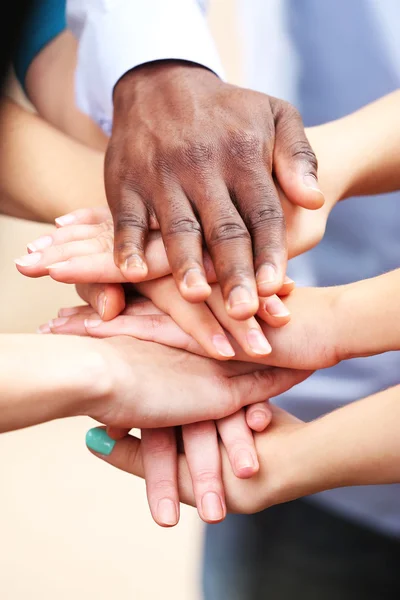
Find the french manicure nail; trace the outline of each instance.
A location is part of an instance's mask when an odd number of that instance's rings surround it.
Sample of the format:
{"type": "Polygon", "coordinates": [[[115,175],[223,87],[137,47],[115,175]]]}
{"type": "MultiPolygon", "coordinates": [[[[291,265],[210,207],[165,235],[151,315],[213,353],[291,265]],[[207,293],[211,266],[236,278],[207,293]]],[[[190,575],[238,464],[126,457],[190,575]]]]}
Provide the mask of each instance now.
{"type": "Polygon", "coordinates": [[[258,285],[265,284],[270,284],[275,282],[277,274],[276,270],[274,266],[270,264],[262,264],[258,270],[256,276],[256,280],[258,285]]]}
{"type": "Polygon", "coordinates": [[[178,516],[176,506],[172,500],[168,498],[163,498],[158,502],[157,513],[158,520],[161,524],[172,526],[177,524],[178,520],[178,516]]]}
{"type": "Polygon", "coordinates": [[[235,356],[234,350],[228,340],[223,334],[217,334],[212,337],[212,341],[215,348],[220,355],[226,357],[231,357],[235,356]]]}
{"type": "Polygon", "coordinates": [[[55,223],[59,226],[62,227],[68,225],[70,225],[77,221],[75,216],[71,214],[67,214],[59,217],[55,219],[55,223]]]}
{"type": "Polygon", "coordinates": [[[51,329],[59,327],[66,324],[69,320],[69,318],[67,317],[61,317],[54,319],[49,322],[49,326],[51,329]]]}
{"type": "Polygon", "coordinates": [[[255,354],[264,355],[269,354],[272,349],[269,343],[266,339],[262,332],[257,329],[250,329],[247,333],[246,337],[250,348],[255,354]]]}
{"type": "Polygon", "coordinates": [[[37,264],[41,259],[42,256],[41,253],[35,253],[37,252],[30,254],[28,254],[19,258],[14,261],[17,265],[25,267],[33,266],[37,264]]]}
{"type": "Polygon", "coordinates": [[[51,330],[49,324],[43,324],[45,325],[41,325],[37,330],[37,333],[40,334],[47,334],[51,333],[51,330]]]}
{"type": "Polygon", "coordinates": [[[86,319],[85,318],[84,323],[85,328],[93,328],[97,327],[103,323],[103,321],[99,319],[86,319]]]}
{"type": "Polygon", "coordinates": [[[46,267],[48,269],[56,269],[63,268],[69,265],[70,263],[70,261],[66,260],[68,261],[63,261],[56,263],[54,263],[46,267]]]}
{"type": "Polygon", "coordinates": [[[321,193],[322,193],[321,189],[320,189],[318,181],[313,175],[309,174],[308,174],[303,177],[303,181],[305,186],[321,193]]]}
{"type": "Polygon", "coordinates": [[[106,456],[110,455],[114,447],[116,442],[112,438],[108,436],[106,430],[99,428],[92,428],[87,432],[86,437],[86,444],[88,448],[98,453],[106,456]]]}
{"type": "Polygon", "coordinates": [[[249,291],[243,286],[237,286],[230,291],[228,302],[229,308],[233,308],[235,306],[245,304],[250,304],[254,301],[249,291]]]}
{"type": "Polygon", "coordinates": [[[247,450],[244,449],[237,452],[234,460],[235,462],[235,466],[237,471],[243,473],[244,471],[253,472],[256,466],[252,454],[247,450]]]}
{"type": "Polygon", "coordinates": [[[277,295],[273,295],[265,300],[264,305],[264,310],[272,316],[279,317],[286,317],[290,315],[290,311],[286,307],[277,295]]]}
{"type": "Polygon", "coordinates": [[[104,316],[105,311],[107,302],[107,298],[104,292],[101,292],[98,297],[97,302],[97,310],[101,318],[105,317],[104,316]]]}
{"type": "Polygon", "coordinates": [[[224,510],[221,499],[217,493],[213,492],[208,492],[201,498],[201,505],[203,514],[206,520],[211,521],[221,521],[224,517],[224,510]]]}
{"type": "Polygon", "coordinates": [[[133,254],[126,259],[123,266],[123,269],[126,270],[138,269],[142,271],[147,271],[147,268],[144,262],[141,257],[137,254],[133,254]]]}
{"type": "Polygon", "coordinates": [[[202,287],[209,286],[204,276],[201,272],[196,269],[189,269],[186,273],[183,281],[187,288],[191,288],[198,287],[202,287]]]}
{"type": "Polygon", "coordinates": [[[43,250],[49,247],[53,244],[53,240],[51,236],[42,236],[40,237],[34,241],[28,244],[27,247],[31,252],[35,252],[41,250],[43,250]]]}

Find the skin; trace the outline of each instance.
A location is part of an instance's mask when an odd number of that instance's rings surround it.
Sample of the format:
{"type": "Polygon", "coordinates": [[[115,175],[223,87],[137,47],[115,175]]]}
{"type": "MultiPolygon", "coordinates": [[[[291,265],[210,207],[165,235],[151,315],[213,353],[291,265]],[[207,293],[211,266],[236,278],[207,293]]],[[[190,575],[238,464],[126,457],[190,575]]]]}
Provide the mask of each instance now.
{"type": "MultiPolygon", "coordinates": [[[[228,511],[249,514],[263,510],[273,505],[329,489],[346,486],[399,483],[400,479],[400,445],[398,433],[398,419],[400,415],[400,386],[389,389],[336,410],[310,423],[304,423],[277,407],[273,407],[272,423],[266,432],[256,435],[256,445],[260,461],[260,470],[256,476],[247,480],[239,480],[233,476],[225,450],[221,448],[223,477],[228,511]],[[340,445],[336,442],[340,430],[340,445]]],[[[130,435],[117,443],[109,456],[96,455],[106,462],[129,473],[143,477],[142,451],[140,441],[130,435]]],[[[182,502],[193,505],[194,498],[185,455],[180,455],[179,460],[179,496],[182,502]]]]}
{"type": "Polygon", "coordinates": [[[224,83],[210,71],[194,64],[166,60],[143,65],[125,74],[115,86],[112,135],[106,152],[105,181],[107,197],[115,225],[115,263],[128,275],[145,277],[148,269],[145,254],[145,246],[150,224],[155,222],[159,224],[174,278],[183,297],[192,302],[204,301],[210,293],[205,274],[202,256],[203,238],[214,265],[228,313],[232,318],[245,319],[254,315],[258,307],[258,295],[269,295],[278,291],[284,280],[287,256],[284,215],[272,174],[273,167],[278,181],[290,202],[308,208],[320,208],[324,200],[317,183],[317,163],[297,111],[289,104],[278,99],[224,83]]]}

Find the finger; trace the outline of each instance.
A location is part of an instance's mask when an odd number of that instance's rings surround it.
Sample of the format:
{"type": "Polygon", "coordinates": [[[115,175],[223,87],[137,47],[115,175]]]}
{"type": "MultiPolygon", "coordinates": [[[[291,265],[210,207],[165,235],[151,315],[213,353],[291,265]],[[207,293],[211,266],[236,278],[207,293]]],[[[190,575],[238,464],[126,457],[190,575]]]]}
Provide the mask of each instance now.
{"type": "Polygon", "coordinates": [[[84,310],[69,316],[64,316],[58,317],[39,327],[38,332],[43,334],[50,333],[58,335],[68,335],[87,336],[88,334],[85,325],[88,315],[93,321],[96,317],[101,323],[100,316],[93,312],[93,308],[89,314],[89,316],[84,310]]]}
{"type": "Polygon", "coordinates": [[[160,526],[169,527],[176,525],[179,520],[179,502],[177,468],[177,448],[174,428],[162,428],[158,429],[142,429],[142,456],[148,501],[153,518],[160,526]]]}
{"type": "Polygon", "coordinates": [[[264,401],[265,399],[274,397],[283,393],[304,380],[311,375],[312,371],[278,368],[268,368],[270,369],[258,370],[252,373],[233,376],[229,379],[230,385],[231,403],[237,410],[245,405],[253,404],[264,401]],[[243,402],[246,397],[246,403],[243,402]]]}
{"type": "Polygon", "coordinates": [[[251,430],[258,432],[264,431],[268,426],[271,421],[272,417],[272,412],[268,401],[258,403],[254,404],[246,408],[246,421],[251,430]]]}
{"type": "Polygon", "coordinates": [[[242,409],[234,414],[217,421],[217,428],[223,444],[227,452],[232,469],[236,477],[244,479],[252,477],[259,469],[259,464],[257,454],[255,447],[253,435],[246,421],[245,410],[242,409]]]}
{"type": "Polygon", "coordinates": [[[186,457],[192,481],[195,499],[200,517],[206,522],[213,523],[222,521],[226,515],[225,497],[222,480],[221,460],[216,427],[212,420],[199,423],[190,424],[182,427],[182,433],[186,457]]]}
{"type": "Polygon", "coordinates": [[[141,340],[154,342],[175,348],[181,349],[201,356],[205,356],[206,352],[191,336],[187,334],[167,315],[157,315],[135,316],[122,315],[110,321],[106,322],[101,321],[97,315],[92,314],[88,317],[87,315],[77,315],[71,323],[62,323],[62,333],[72,333],[71,329],[82,331],[82,327],[86,330],[84,331],[93,337],[105,338],[120,335],[129,335],[141,340]],[[76,322],[79,318],[80,323],[76,322]]]}
{"type": "Polygon", "coordinates": [[[291,317],[290,312],[282,301],[276,294],[267,298],[260,298],[260,306],[257,315],[272,327],[281,327],[289,322],[291,317]]]}
{"type": "MultiPolygon", "coordinates": [[[[125,309],[125,294],[123,288],[120,284],[78,284],[76,288],[79,296],[93,308],[99,315],[101,319],[107,321],[116,317],[125,309]]],[[[59,316],[70,316],[65,314],[59,316]]]]}
{"type": "Polygon", "coordinates": [[[230,317],[227,313],[224,304],[220,287],[213,283],[211,296],[207,300],[207,304],[224,329],[230,333],[248,355],[255,357],[265,356],[271,353],[271,347],[260,326],[254,317],[243,321],[239,321],[230,317]]]}
{"type": "MultiPolygon", "coordinates": [[[[102,235],[106,232],[110,232],[113,241],[113,230],[112,221],[110,222],[106,222],[96,225],[76,225],[66,226],[59,229],[55,229],[46,236],[42,236],[27,244],[27,248],[30,253],[42,251],[54,245],[61,245],[72,242],[90,240],[102,235]]],[[[110,248],[113,249],[113,243],[110,248]]]]}
{"type": "Polygon", "coordinates": [[[226,187],[222,184],[209,184],[201,190],[194,190],[190,193],[199,211],[207,247],[213,262],[218,281],[221,287],[227,312],[232,318],[241,320],[249,318],[255,314],[258,308],[258,299],[254,273],[251,239],[248,230],[232,202],[226,187]]]}
{"type": "Polygon", "coordinates": [[[128,435],[131,429],[111,426],[107,426],[106,429],[107,435],[111,438],[116,441],[122,439],[128,435]]]}
{"type": "Polygon", "coordinates": [[[189,201],[182,190],[178,189],[173,192],[172,198],[163,198],[159,203],[163,208],[158,217],[169,263],[178,288],[183,297],[190,302],[201,302],[205,300],[211,291],[207,281],[203,265],[202,232],[201,227],[192,209],[189,201]]]}
{"type": "Polygon", "coordinates": [[[58,312],[58,317],[62,318],[63,317],[69,317],[75,315],[89,315],[93,313],[93,309],[92,306],[86,305],[81,305],[79,306],[60,308],[58,312]]]}
{"type": "Polygon", "coordinates": [[[324,197],[319,187],[317,175],[317,160],[306,136],[303,123],[300,115],[294,107],[287,103],[278,100],[275,111],[275,132],[274,165],[275,174],[279,184],[289,200],[294,204],[310,209],[317,209],[324,205],[324,197]]]}
{"type": "Polygon", "coordinates": [[[119,202],[113,207],[114,235],[115,239],[114,244],[114,257],[116,265],[120,268],[128,281],[133,281],[140,280],[146,277],[148,270],[145,254],[145,245],[147,240],[149,229],[149,214],[147,208],[140,195],[133,190],[123,189],[120,192],[120,197],[119,202]]]}
{"type": "Polygon", "coordinates": [[[152,300],[164,313],[169,314],[178,325],[182,329],[199,343],[210,356],[219,359],[232,358],[235,353],[223,329],[206,304],[202,303],[192,304],[185,300],[180,294],[172,277],[166,277],[156,282],[146,282],[138,284],[137,288],[144,295],[152,300]]]}
{"type": "Polygon", "coordinates": [[[241,172],[237,175],[233,190],[240,213],[251,236],[253,247],[254,263],[258,292],[259,296],[267,296],[277,292],[282,287],[286,269],[287,258],[286,225],[282,206],[271,175],[269,175],[265,166],[261,164],[259,169],[254,174],[254,169],[241,172]]]}
{"type": "Polygon", "coordinates": [[[159,314],[160,315],[166,314],[155,305],[152,301],[144,297],[138,296],[138,298],[133,300],[129,300],[129,303],[125,309],[124,314],[134,317],[137,316],[146,316],[159,314]]]}
{"type": "Polygon", "coordinates": [[[289,277],[287,276],[286,275],[282,286],[277,295],[281,297],[289,295],[295,288],[295,282],[289,277]]]}
{"type": "Polygon", "coordinates": [[[109,208],[105,206],[83,209],[79,209],[59,217],[55,219],[56,226],[61,227],[80,224],[97,224],[111,218],[111,214],[109,208]]]}

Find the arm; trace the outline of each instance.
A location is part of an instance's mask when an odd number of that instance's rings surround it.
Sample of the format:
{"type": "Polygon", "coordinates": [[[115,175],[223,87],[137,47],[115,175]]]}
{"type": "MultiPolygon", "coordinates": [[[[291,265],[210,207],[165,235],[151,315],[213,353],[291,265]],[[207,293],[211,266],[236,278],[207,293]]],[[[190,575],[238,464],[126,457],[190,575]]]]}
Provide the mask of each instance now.
{"type": "Polygon", "coordinates": [[[171,426],[224,417],[235,412],[242,406],[264,400],[266,385],[279,394],[304,378],[301,372],[263,369],[255,373],[253,365],[225,365],[199,357],[187,357],[187,353],[124,337],[102,340],[86,339],[75,337],[12,335],[0,335],[0,384],[2,391],[0,402],[0,433],[68,416],[87,415],[102,423],[119,428],[171,426]],[[165,389],[169,389],[171,393],[165,396],[165,389]]]}
{"type": "MultiPolygon", "coordinates": [[[[398,425],[400,418],[400,385],[390,389],[334,411],[310,423],[304,423],[281,410],[274,407],[272,422],[265,433],[256,435],[256,443],[260,464],[259,474],[248,480],[239,480],[233,476],[226,454],[222,449],[223,480],[226,494],[227,507],[230,512],[253,513],[265,509],[272,505],[337,487],[361,485],[400,483],[400,438],[398,434],[398,425]]],[[[111,453],[107,457],[102,449],[92,448],[97,456],[116,467],[143,478],[143,471],[140,440],[129,436],[115,444],[111,453]]],[[[183,502],[194,505],[193,493],[185,457],[181,455],[179,469],[180,498],[183,502]]]]}
{"type": "Polygon", "coordinates": [[[0,108],[0,132],[2,140],[0,154],[0,211],[6,214],[23,218],[35,219],[39,221],[52,222],[56,216],[63,212],[89,204],[96,206],[105,202],[105,194],[102,178],[103,154],[90,149],[72,140],[51,127],[38,117],[26,111],[11,101],[3,99],[0,108]]]}

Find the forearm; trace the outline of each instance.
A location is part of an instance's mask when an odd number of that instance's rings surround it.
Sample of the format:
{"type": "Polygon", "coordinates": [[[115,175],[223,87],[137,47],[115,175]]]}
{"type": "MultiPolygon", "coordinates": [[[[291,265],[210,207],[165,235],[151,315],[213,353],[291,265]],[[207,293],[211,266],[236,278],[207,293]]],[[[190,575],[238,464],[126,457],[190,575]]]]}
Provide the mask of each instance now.
{"type": "Polygon", "coordinates": [[[328,188],[338,189],[340,199],[356,196],[385,193],[400,189],[400,123],[399,119],[400,99],[400,91],[396,91],[341,119],[308,130],[307,134],[320,162],[321,167],[320,180],[324,192],[324,181],[328,188]],[[324,168],[326,162],[329,169],[324,168]]]}
{"type": "Polygon", "coordinates": [[[87,413],[87,409],[101,393],[104,369],[104,362],[94,340],[71,337],[62,338],[30,335],[13,334],[0,336],[0,385],[2,392],[0,398],[0,432],[13,430],[64,417],[87,413]]]}
{"type": "Polygon", "coordinates": [[[55,217],[84,206],[106,204],[103,180],[103,154],[90,149],[70,139],[47,124],[41,119],[8,100],[3,100],[0,112],[0,133],[2,141],[0,155],[0,210],[6,214],[51,223],[55,217]]]}
{"type": "Polygon", "coordinates": [[[400,322],[398,316],[398,296],[396,292],[400,289],[400,268],[378,277],[361,281],[341,287],[340,292],[337,296],[338,300],[335,307],[336,321],[336,347],[339,360],[372,355],[400,349],[400,322]]]}
{"type": "MultiPolygon", "coordinates": [[[[338,487],[362,485],[387,484],[400,482],[400,437],[398,433],[400,418],[400,386],[389,389],[334,411],[306,425],[294,428],[291,437],[287,439],[287,452],[281,453],[278,459],[282,480],[277,474],[277,491],[279,488],[280,502],[338,487]]],[[[260,439],[258,451],[261,461],[263,460],[263,444],[267,443],[267,435],[260,439]]]]}

